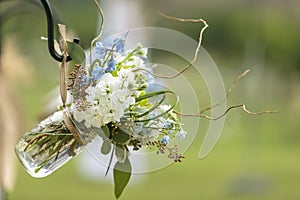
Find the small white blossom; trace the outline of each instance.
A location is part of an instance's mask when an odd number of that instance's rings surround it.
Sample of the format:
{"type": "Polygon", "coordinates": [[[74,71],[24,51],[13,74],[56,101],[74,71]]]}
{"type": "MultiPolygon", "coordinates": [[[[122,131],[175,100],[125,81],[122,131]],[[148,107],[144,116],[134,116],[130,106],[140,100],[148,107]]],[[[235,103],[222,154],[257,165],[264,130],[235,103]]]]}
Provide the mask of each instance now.
{"type": "Polygon", "coordinates": [[[137,56],[132,56],[132,58],[124,64],[126,65],[124,66],[133,66],[135,68],[144,68],[145,66],[144,60],[137,56]]]}
{"type": "Polygon", "coordinates": [[[175,136],[182,140],[183,139],[186,137],[187,132],[182,129],[178,132],[177,132],[175,136]]]}
{"type": "Polygon", "coordinates": [[[147,58],[148,52],[148,48],[142,48],[141,51],[141,55],[143,58],[147,58]]]}
{"type": "Polygon", "coordinates": [[[162,112],[168,112],[166,111],[170,110],[171,106],[169,105],[160,105],[159,108],[162,112]]]}

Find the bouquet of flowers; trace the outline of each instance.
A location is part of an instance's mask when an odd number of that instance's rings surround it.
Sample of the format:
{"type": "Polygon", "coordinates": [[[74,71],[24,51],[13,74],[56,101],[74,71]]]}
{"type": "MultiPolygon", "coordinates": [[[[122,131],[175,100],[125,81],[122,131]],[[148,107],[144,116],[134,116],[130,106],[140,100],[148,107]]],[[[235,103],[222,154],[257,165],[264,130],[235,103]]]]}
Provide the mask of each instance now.
{"type": "Polygon", "coordinates": [[[126,50],[125,43],[128,32],[121,37],[115,38],[111,44],[96,43],[93,47],[89,65],[76,65],[70,76],[68,88],[70,92],[71,102],[43,121],[35,128],[24,135],[17,143],[16,150],[18,157],[32,177],[43,177],[48,175],[65,163],[76,154],[80,153],[85,146],[97,136],[101,137],[103,141],[100,153],[115,155],[117,162],[114,167],[114,178],[116,186],[116,196],[119,197],[126,184],[118,182],[126,177],[129,182],[131,171],[131,165],[129,160],[130,150],[136,151],[145,146],[157,148],[157,153],[163,153],[168,152],[168,157],[179,163],[185,157],[178,152],[177,146],[168,146],[172,139],[177,137],[184,140],[186,133],[183,128],[179,117],[173,111],[179,100],[174,92],[160,87],[155,87],[155,78],[149,73],[152,69],[146,62],[148,50],[138,43],[134,49],[126,50]]]}
{"type": "MultiPolygon", "coordinates": [[[[151,76],[147,75],[147,67],[144,62],[147,57],[147,49],[138,44],[134,49],[125,51],[125,41],[126,35],[122,38],[117,38],[113,41],[113,45],[106,47],[98,41],[93,49],[96,55],[94,61],[90,66],[77,68],[70,87],[71,92],[74,100],[71,108],[73,115],[75,121],[84,123],[85,127],[95,129],[95,128],[102,129],[104,135],[100,135],[104,140],[110,140],[110,142],[120,148],[121,152],[116,154],[119,162],[123,162],[127,158],[128,150],[127,146],[133,146],[136,151],[143,145],[156,145],[160,148],[164,148],[170,141],[174,137],[184,138],[186,133],[182,128],[182,126],[177,116],[173,111],[178,101],[176,95],[172,91],[164,90],[152,91],[151,86],[156,84],[151,76]],[[170,104],[165,100],[168,95],[176,96],[174,102],[170,104]]],[[[176,161],[180,161],[183,155],[172,155],[168,156],[176,161]]]]}
{"type": "MultiPolygon", "coordinates": [[[[31,176],[36,177],[46,177],[84,149],[86,145],[98,137],[102,138],[101,154],[111,154],[106,174],[110,168],[114,155],[117,160],[113,168],[116,198],[120,197],[131,176],[132,169],[129,157],[131,151],[138,151],[145,147],[156,148],[157,154],[167,153],[169,158],[180,163],[185,156],[178,152],[178,147],[171,142],[176,138],[184,139],[187,133],[183,128],[181,116],[203,117],[210,120],[216,120],[226,115],[230,109],[242,107],[247,114],[254,115],[270,113],[274,111],[266,111],[258,113],[254,113],[247,110],[244,104],[233,105],[218,117],[213,118],[203,114],[203,113],[220,105],[226,100],[205,109],[196,114],[183,114],[175,110],[179,100],[175,92],[158,85],[154,77],[160,77],[152,72],[153,65],[147,64],[147,48],[143,48],[142,44],[138,44],[132,49],[127,49],[125,44],[128,32],[109,43],[95,42],[100,38],[103,25],[102,21],[100,33],[91,43],[90,55],[87,60],[84,52],[78,44],[66,42],[65,34],[61,32],[64,43],[64,59],[68,53],[77,63],[66,81],[66,59],[63,60],[61,68],[61,94],[63,105],[53,114],[44,120],[33,129],[20,138],[16,145],[16,153],[20,161],[31,176]],[[67,89],[69,90],[69,103],[66,103],[67,89]]],[[[185,22],[201,22],[205,25],[200,32],[198,44],[194,58],[180,73],[171,77],[176,77],[193,65],[200,49],[203,32],[208,26],[204,20],[182,19],[163,15],[167,18],[185,22]]],[[[237,78],[227,93],[226,98],[235,86],[240,78],[246,75],[247,70],[237,78]]],[[[97,1],[95,1],[95,2],[103,18],[103,13],[97,1]]]]}

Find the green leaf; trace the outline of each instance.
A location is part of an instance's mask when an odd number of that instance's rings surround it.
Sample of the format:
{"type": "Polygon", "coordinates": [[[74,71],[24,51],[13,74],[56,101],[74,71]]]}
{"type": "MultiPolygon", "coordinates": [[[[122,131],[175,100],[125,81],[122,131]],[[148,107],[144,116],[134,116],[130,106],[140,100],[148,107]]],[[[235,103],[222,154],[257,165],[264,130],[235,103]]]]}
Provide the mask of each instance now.
{"type": "Polygon", "coordinates": [[[111,144],[110,140],[106,139],[104,140],[103,141],[101,148],[101,153],[105,155],[109,154],[109,153],[111,150],[112,145],[111,144]]]}
{"type": "Polygon", "coordinates": [[[67,42],[67,47],[68,47],[67,51],[70,56],[75,63],[78,64],[82,64],[85,60],[85,55],[84,51],[81,47],[81,46],[73,42],[67,42]]]}
{"type": "MultiPolygon", "coordinates": [[[[129,139],[130,141],[131,136],[127,133],[125,131],[124,132],[122,128],[117,127],[117,128],[111,136],[110,139],[116,143],[119,144],[125,144],[129,139]]],[[[110,129],[115,129],[112,127],[110,127],[110,129]]]]}
{"type": "MultiPolygon", "coordinates": [[[[108,138],[110,137],[110,131],[107,125],[106,126],[102,126],[101,128],[104,133],[107,139],[108,138]]],[[[99,136],[103,137],[101,136],[103,135],[99,135],[102,133],[98,132],[99,136]]]]}
{"type": "Polygon", "coordinates": [[[116,145],[115,153],[116,159],[117,157],[118,162],[123,163],[124,163],[127,157],[127,151],[125,147],[126,146],[120,145],[116,145]]]}
{"type": "Polygon", "coordinates": [[[115,186],[114,191],[116,199],[118,199],[121,195],[123,191],[127,185],[130,179],[131,175],[131,171],[132,171],[130,162],[128,158],[127,157],[124,163],[117,162],[115,166],[114,167],[113,175],[114,177],[114,184],[115,186]]]}

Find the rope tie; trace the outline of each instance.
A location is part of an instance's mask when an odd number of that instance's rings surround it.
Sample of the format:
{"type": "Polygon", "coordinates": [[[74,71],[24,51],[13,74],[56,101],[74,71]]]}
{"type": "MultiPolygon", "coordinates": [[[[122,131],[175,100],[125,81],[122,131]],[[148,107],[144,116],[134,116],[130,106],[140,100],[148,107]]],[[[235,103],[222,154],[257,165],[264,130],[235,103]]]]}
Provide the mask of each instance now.
{"type": "MultiPolygon", "coordinates": [[[[60,35],[61,33],[62,39],[62,43],[63,51],[62,53],[63,59],[61,63],[60,70],[60,92],[62,103],[63,108],[66,108],[67,93],[67,83],[66,79],[67,75],[67,50],[66,29],[65,25],[59,24],[58,24],[60,35]]],[[[63,112],[63,119],[65,124],[68,129],[72,134],[77,142],[83,145],[87,145],[84,139],[80,134],[78,130],[70,118],[70,117],[67,110],[65,109],[63,112]]]]}

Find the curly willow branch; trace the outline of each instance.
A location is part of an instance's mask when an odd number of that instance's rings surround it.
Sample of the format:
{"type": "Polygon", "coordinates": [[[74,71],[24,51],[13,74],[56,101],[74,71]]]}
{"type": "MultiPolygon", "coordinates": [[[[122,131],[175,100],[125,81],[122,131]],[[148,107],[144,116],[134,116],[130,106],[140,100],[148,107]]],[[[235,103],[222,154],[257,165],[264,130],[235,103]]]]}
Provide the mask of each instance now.
{"type": "Polygon", "coordinates": [[[247,75],[250,71],[248,68],[247,70],[243,72],[243,73],[236,77],[233,83],[229,89],[227,90],[226,95],[222,101],[212,106],[206,108],[200,111],[200,115],[201,114],[212,109],[217,107],[224,103],[231,93],[238,83],[241,78],[247,75]]]}
{"type": "Polygon", "coordinates": [[[197,60],[198,54],[200,50],[202,42],[203,34],[206,28],[208,28],[208,25],[206,21],[202,19],[186,19],[169,16],[161,12],[159,14],[168,19],[169,19],[182,22],[187,22],[200,23],[200,22],[204,24],[204,27],[202,28],[201,29],[198,40],[198,44],[194,54],[194,57],[192,61],[180,71],[176,74],[172,76],[164,76],[152,73],[151,71],[144,69],[136,69],[139,70],[145,71],[155,77],[163,78],[168,79],[176,78],[190,68],[195,62],[197,60]]]}
{"type": "Polygon", "coordinates": [[[184,114],[177,111],[173,110],[174,113],[181,116],[190,117],[200,117],[205,118],[209,120],[217,120],[223,117],[231,110],[237,108],[242,108],[244,112],[245,112],[250,115],[260,115],[270,113],[276,113],[279,111],[270,111],[268,110],[260,112],[252,112],[247,109],[245,104],[241,104],[233,105],[228,108],[227,108],[225,112],[219,116],[214,118],[207,116],[209,115],[204,115],[203,113],[219,106],[224,103],[231,93],[238,83],[241,78],[247,75],[250,71],[248,68],[247,70],[243,72],[243,73],[236,77],[233,83],[229,89],[227,91],[226,96],[221,102],[217,104],[204,109],[199,112],[200,113],[194,114],[184,114]]]}
{"type": "Polygon", "coordinates": [[[100,39],[100,38],[102,34],[104,23],[104,14],[102,9],[100,5],[97,0],[94,0],[94,4],[95,3],[100,14],[102,21],[101,19],[100,29],[98,34],[92,41],[90,45],[90,63],[92,63],[92,50],[95,42],[100,39]]]}
{"type": "Polygon", "coordinates": [[[233,105],[228,108],[227,109],[224,113],[219,116],[214,118],[207,116],[209,115],[200,114],[202,113],[196,114],[183,114],[179,112],[174,110],[173,112],[178,115],[186,117],[200,117],[205,118],[209,120],[217,120],[225,116],[231,110],[237,108],[242,108],[244,112],[245,112],[250,115],[259,115],[271,113],[278,113],[278,111],[270,111],[268,110],[260,112],[252,112],[247,109],[245,104],[236,104],[238,105],[233,105]]]}

